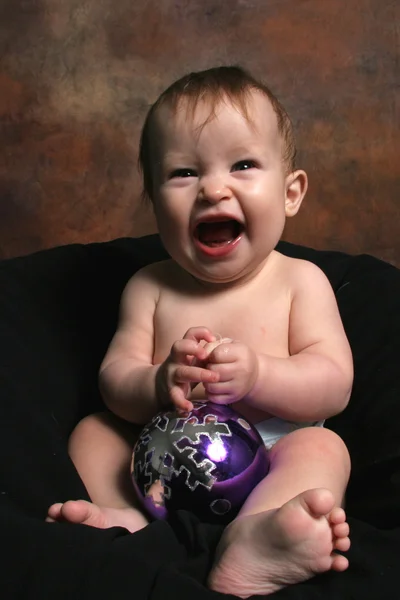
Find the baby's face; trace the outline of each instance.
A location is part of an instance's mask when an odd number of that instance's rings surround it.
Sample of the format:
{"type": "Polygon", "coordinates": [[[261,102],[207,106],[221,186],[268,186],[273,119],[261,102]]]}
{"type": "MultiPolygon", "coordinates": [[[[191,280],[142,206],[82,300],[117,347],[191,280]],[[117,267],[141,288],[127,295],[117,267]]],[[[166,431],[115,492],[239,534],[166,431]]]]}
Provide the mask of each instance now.
{"type": "Polygon", "coordinates": [[[193,115],[189,115],[183,101],[175,113],[164,106],[158,113],[153,143],[156,158],[153,201],[160,234],[169,253],[182,267],[201,280],[220,284],[242,280],[251,276],[262,268],[281,236],[285,221],[288,176],[282,159],[283,143],[278,129],[276,116],[267,98],[259,92],[253,92],[248,103],[248,119],[228,101],[217,104],[215,116],[210,116],[210,105],[205,101],[199,102],[193,115]]]}

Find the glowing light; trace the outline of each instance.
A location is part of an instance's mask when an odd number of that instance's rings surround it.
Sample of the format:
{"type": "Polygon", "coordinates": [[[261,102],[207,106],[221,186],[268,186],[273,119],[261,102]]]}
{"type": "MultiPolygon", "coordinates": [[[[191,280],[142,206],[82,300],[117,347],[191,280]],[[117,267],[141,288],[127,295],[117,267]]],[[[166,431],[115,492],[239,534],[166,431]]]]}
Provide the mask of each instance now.
{"type": "Polygon", "coordinates": [[[207,448],[207,455],[212,461],[219,462],[223,461],[227,455],[227,451],[223,443],[219,440],[214,440],[207,448]]]}

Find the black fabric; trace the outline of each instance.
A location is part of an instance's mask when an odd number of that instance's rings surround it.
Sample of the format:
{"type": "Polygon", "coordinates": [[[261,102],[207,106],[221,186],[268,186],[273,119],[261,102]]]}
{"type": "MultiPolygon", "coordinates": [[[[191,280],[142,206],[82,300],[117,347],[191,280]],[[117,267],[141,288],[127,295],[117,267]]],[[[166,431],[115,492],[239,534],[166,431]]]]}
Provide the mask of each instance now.
{"type": "MultiPolygon", "coordinates": [[[[123,239],[101,244],[67,246],[0,263],[0,543],[2,547],[0,597],[10,599],[146,599],[209,600],[226,597],[208,590],[204,584],[222,528],[201,523],[189,513],[179,512],[168,522],[157,522],[133,535],[121,528],[101,530],[70,524],[48,524],[43,521],[50,503],[88,495],[67,454],[67,439],[74,426],[87,413],[103,408],[97,387],[97,369],[115,329],[120,295],[128,278],[141,266],[166,256],[156,235],[135,240],[123,239]]],[[[335,290],[355,361],[355,383],[350,405],[342,415],[328,421],[327,425],[343,436],[352,454],[353,470],[347,497],[347,510],[352,531],[352,547],[349,552],[350,569],[342,574],[330,573],[281,591],[270,598],[306,599],[398,599],[398,569],[400,554],[400,445],[399,408],[400,270],[371,257],[317,251],[281,242],[279,249],[284,253],[316,262],[327,273],[335,290]]]]}

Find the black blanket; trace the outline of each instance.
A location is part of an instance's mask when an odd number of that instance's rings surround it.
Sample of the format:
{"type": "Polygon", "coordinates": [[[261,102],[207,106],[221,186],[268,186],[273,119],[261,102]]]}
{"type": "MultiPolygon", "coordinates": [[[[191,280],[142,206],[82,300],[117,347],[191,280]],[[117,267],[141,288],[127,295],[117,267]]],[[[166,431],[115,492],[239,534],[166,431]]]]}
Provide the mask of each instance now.
{"type": "MultiPolygon", "coordinates": [[[[0,436],[1,458],[0,481],[0,543],[2,547],[0,597],[6,599],[81,599],[159,600],[170,597],[179,600],[208,600],[226,597],[208,590],[204,584],[222,528],[200,522],[188,512],[180,511],[167,522],[155,522],[134,535],[121,528],[98,530],[81,525],[44,523],[47,507],[54,502],[89,497],[67,454],[67,438],[80,417],[103,408],[97,387],[97,370],[116,327],[119,298],[126,281],[140,266],[165,257],[157,235],[135,240],[123,239],[101,244],[71,245],[0,263],[0,436]]],[[[344,574],[328,573],[269,597],[294,599],[396,599],[400,561],[400,270],[367,255],[352,257],[339,253],[321,252],[281,242],[279,249],[284,253],[314,261],[326,272],[336,293],[344,324],[353,350],[355,365],[355,381],[351,402],[344,413],[328,421],[326,425],[341,434],[348,446],[354,464],[346,504],[353,544],[348,554],[351,566],[344,574]]]]}

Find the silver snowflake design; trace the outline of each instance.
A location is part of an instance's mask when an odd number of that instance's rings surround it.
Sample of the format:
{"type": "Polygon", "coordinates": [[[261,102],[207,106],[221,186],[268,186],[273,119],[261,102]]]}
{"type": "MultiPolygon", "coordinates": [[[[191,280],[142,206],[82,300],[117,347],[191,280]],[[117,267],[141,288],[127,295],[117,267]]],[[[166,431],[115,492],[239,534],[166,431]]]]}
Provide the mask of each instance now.
{"type": "Polygon", "coordinates": [[[188,417],[177,417],[175,413],[165,413],[157,415],[142,432],[135,449],[135,476],[137,480],[145,476],[144,492],[146,496],[150,488],[158,479],[162,483],[164,499],[169,499],[171,495],[170,483],[173,477],[178,477],[182,472],[186,476],[184,483],[192,492],[200,485],[210,490],[214,484],[216,479],[212,473],[217,466],[214,461],[200,453],[200,445],[204,448],[205,441],[204,437],[208,438],[210,444],[215,443],[223,445],[222,441],[224,436],[233,436],[227,423],[219,422],[217,416],[211,413],[199,418],[195,405],[194,409],[188,417]]]}

